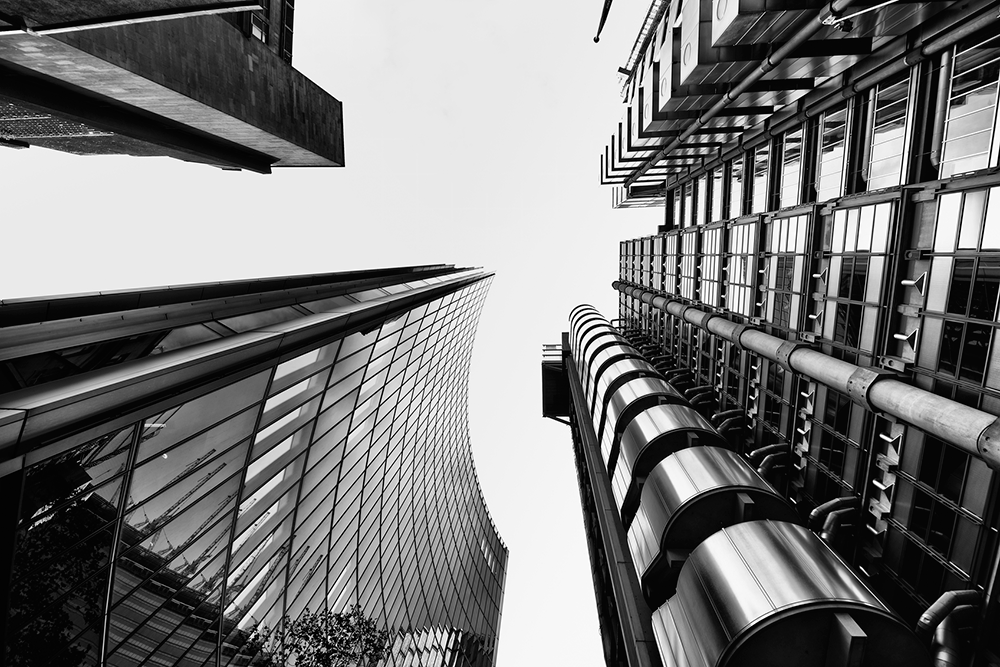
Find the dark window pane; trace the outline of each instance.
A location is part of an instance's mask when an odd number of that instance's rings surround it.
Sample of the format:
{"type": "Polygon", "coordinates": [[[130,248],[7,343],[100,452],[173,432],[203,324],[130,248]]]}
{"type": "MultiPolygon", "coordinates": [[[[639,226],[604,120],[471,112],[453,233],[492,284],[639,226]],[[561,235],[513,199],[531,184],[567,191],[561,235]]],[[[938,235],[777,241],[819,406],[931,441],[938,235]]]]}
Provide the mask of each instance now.
{"type": "Polygon", "coordinates": [[[989,347],[993,332],[992,326],[974,324],[968,324],[966,328],[959,377],[977,384],[982,384],[988,358],[989,347]]]}
{"type": "Polygon", "coordinates": [[[943,443],[934,437],[926,435],[924,441],[923,455],[921,461],[918,479],[932,488],[937,488],[938,479],[943,443]]]}
{"type": "Polygon", "coordinates": [[[938,367],[938,370],[944,373],[954,375],[957,369],[958,362],[963,335],[964,325],[959,322],[946,322],[942,333],[941,354],[938,367]]]}
{"type": "Polygon", "coordinates": [[[917,592],[923,597],[925,601],[932,601],[938,598],[942,590],[942,585],[945,572],[943,566],[930,557],[923,555],[923,565],[921,569],[921,573],[916,585],[917,592]]]}
{"type": "Polygon", "coordinates": [[[965,316],[967,312],[968,302],[972,281],[974,263],[974,259],[957,259],[955,262],[949,298],[946,312],[965,316]]]}
{"type": "Polygon", "coordinates": [[[849,299],[856,301],[864,301],[866,284],[867,280],[868,264],[868,258],[857,258],[854,264],[854,270],[851,277],[850,294],[849,299]]]}
{"type": "Polygon", "coordinates": [[[969,317],[991,321],[995,319],[998,294],[1000,290],[1000,258],[981,257],[979,261],[970,305],[969,317]]]}
{"type": "Polygon", "coordinates": [[[932,500],[930,496],[918,489],[914,489],[913,495],[912,506],[909,521],[909,527],[912,532],[922,539],[926,540],[932,506],[932,500]]]}
{"type": "Polygon", "coordinates": [[[942,445],[943,449],[943,455],[941,462],[939,480],[937,488],[940,493],[957,504],[960,500],[965,471],[969,456],[953,447],[942,445]]]}
{"type": "Polygon", "coordinates": [[[952,511],[940,503],[935,501],[931,527],[928,536],[928,544],[943,554],[947,554],[952,540],[952,534],[954,529],[956,516],[952,511]]]}

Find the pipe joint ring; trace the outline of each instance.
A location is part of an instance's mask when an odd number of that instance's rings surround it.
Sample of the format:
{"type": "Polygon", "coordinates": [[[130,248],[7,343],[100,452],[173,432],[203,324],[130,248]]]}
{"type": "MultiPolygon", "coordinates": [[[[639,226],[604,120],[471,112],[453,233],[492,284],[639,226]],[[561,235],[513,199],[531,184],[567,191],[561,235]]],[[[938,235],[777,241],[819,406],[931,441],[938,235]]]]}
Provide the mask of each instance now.
{"type": "Polygon", "coordinates": [[[744,351],[745,348],[741,341],[741,338],[744,332],[751,328],[751,326],[747,324],[739,324],[733,331],[730,341],[739,349],[744,351]]]}
{"type": "Polygon", "coordinates": [[[847,382],[847,392],[850,399],[857,404],[876,414],[881,412],[870,404],[869,396],[870,388],[876,382],[887,377],[896,377],[895,373],[886,369],[861,367],[852,373],[847,382]]]}
{"type": "Polygon", "coordinates": [[[793,341],[784,341],[778,348],[776,352],[776,361],[784,370],[791,372],[796,372],[788,362],[792,353],[799,349],[810,347],[804,343],[793,341]]]}
{"type": "Polygon", "coordinates": [[[992,470],[1000,470],[1000,417],[985,428],[979,436],[977,440],[977,448],[983,459],[992,470]]]}

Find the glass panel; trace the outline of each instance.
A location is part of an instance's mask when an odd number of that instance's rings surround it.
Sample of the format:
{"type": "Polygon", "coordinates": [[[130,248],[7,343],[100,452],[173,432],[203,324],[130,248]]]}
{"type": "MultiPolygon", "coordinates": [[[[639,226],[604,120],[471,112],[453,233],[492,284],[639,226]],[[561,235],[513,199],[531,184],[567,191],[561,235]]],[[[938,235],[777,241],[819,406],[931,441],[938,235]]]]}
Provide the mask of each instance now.
{"type": "Polygon", "coordinates": [[[966,191],[962,216],[961,231],[958,244],[958,249],[969,248],[974,249],[978,247],[981,233],[987,194],[987,190],[966,191]]]}
{"type": "Polygon", "coordinates": [[[935,252],[954,252],[956,241],[956,233],[958,229],[962,193],[951,193],[940,196],[939,201],[937,223],[935,234],[934,248],[935,252]]]}
{"type": "Polygon", "coordinates": [[[271,324],[281,323],[303,317],[301,313],[291,307],[280,307],[264,311],[261,311],[219,320],[220,323],[238,333],[259,329],[271,324]]]}
{"type": "Polygon", "coordinates": [[[946,178],[958,173],[986,168],[990,165],[991,144],[997,99],[997,85],[1000,74],[1000,36],[991,36],[983,42],[981,37],[968,40],[956,47],[952,76],[952,87],[945,130],[940,176],[946,178]]]}
{"type": "Polygon", "coordinates": [[[816,185],[818,202],[843,196],[843,173],[847,128],[847,110],[846,106],[828,111],[824,114],[820,126],[820,151],[816,185]]]}
{"type": "Polygon", "coordinates": [[[732,160],[731,165],[730,193],[729,212],[730,217],[737,217],[743,214],[743,183],[744,159],[741,157],[732,160]]]}
{"type": "Polygon", "coordinates": [[[868,178],[868,190],[874,190],[899,185],[902,171],[907,111],[907,97],[909,90],[909,70],[880,84],[877,89],[873,123],[871,153],[868,178]]]}
{"type": "Polygon", "coordinates": [[[994,321],[997,310],[997,302],[1000,291],[1000,258],[992,257],[981,257],[978,261],[975,282],[972,289],[972,294],[969,307],[969,317],[990,321],[994,321]]]}
{"type": "Polygon", "coordinates": [[[757,148],[753,152],[754,159],[753,168],[753,190],[752,213],[758,213],[770,210],[769,199],[768,169],[769,165],[769,146],[766,144],[757,148]]]}
{"type": "Polygon", "coordinates": [[[995,187],[990,190],[987,209],[984,222],[983,231],[983,236],[981,246],[983,250],[991,250],[1000,249],[1000,187],[995,187]]]}
{"type": "Polygon", "coordinates": [[[783,143],[782,170],[781,175],[781,206],[785,207],[800,204],[801,178],[801,164],[803,131],[800,129],[793,132],[786,132],[783,143]]]}
{"type": "MultiPolygon", "coordinates": [[[[262,398],[270,373],[265,371],[144,420],[138,459],[143,461],[160,454],[171,447],[213,424],[223,420],[262,398]]],[[[246,421],[235,420],[228,425],[234,429],[230,433],[225,427],[215,430],[215,436],[221,438],[223,445],[231,445],[250,433],[240,430],[246,427],[246,421]]],[[[213,441],[210,447],[217,445],[213,441]]]]}

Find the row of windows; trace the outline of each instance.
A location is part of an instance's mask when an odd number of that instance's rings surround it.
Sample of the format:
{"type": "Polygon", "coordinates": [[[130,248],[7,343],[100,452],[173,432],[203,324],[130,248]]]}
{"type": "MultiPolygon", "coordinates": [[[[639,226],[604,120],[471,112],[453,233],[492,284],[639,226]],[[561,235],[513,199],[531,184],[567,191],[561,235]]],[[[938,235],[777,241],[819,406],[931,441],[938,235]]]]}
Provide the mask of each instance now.
{"type": "Polygon", "coordinates": [[[821,202],[852,194],[875,191],[902,185],[910,169],[923,169],[922,180],[944,178],[1000,165],[1000,125],[997,121],[997,101],[1000,82],[1000,37],[987,31],[965,39],[942,57],[942,66],[925,75],[918,67],[890,77],[868,91],[829,109],[761,145],[752,148],[710,172],[667,190],[668,207],[674,227],[700,225],[753,213],[758,214],[812,202],[821,202]],[[949,82],[941,146],[911,152],[917,110],[911,102],[923,90],[937,90],[933,78],[944,75],[949,82]],[[922,162],[924,153],[940,148],[940,158],[930,166],[922,162]]]}
{"type": "Polygon", "coordinates": [[[473,334],[487,285],[484,280],[385,324],[381,328],[318,348],[257,374],[85,444],[46,448],[65,452],[29,468],[15,562],[15,587],[9,618],[11,654],[57,651],[70,655],[104,655],[109,664],[125,664],[138,649],[149,661],[199,662],[222,646],[221,664],[244,664],[252,656],[240,655],[241,634],[258,623],[277,629],[284,615],[329,604],[336,610],[358,601],[393,629],[447,623],[495,638],[506,551],[492,526],[475,479],[464,423],[467,372],[473,334]],[[104,608],[104,589],[112,588],[111,608],[104,608]]]}
{"type": "MultiPolygon", "coordinates": [[[[696,266],[717,258],[726,268],[720,310],[739,322],[752,323],[793,339],[806,338],[826,354],[868,367],[887,361],[911,371],[911,382],[925,389],[1000,415],[1000,354],[996,348],[1000,294],[1000,248],[991,235],[1000,225],[1000,191],[995,178],[980,178],[926,186],[909,200],[894,193],[831,202],[828,208],[792,211],[780,217],[749,217],[639,240],[621,243],[621,279],[679,298],[681,292],[664,290],[667,266],[681,267],[683,258],[665,253],[668,238],[698,233],[696,266]],[[721,232],[723,253],[705,239],[721,232]],[[754,309],[746,310],[744,288],[754,299],[754,309]]],[[[739,408],[748,415],[738,434],[742,453],[770,444],[784,444],[789,458],[776,467],[772,480],[805,511],[834,497],[856,495],[861,505],[853,536],[840,544],[844,556],[871,574],[879,593],[906,616],[915,617],[945,589],[989,586],[997,557],[997,519],[993,505],[995,476],[983,462],[911,427],[879,418],[836,391],[782,370],[779,366],[623,294],[620,299],[622,326],[641,330],[677,359],[678,367],[692,371],[691,385],[711,385],[714,390],[704,414],[739,408]]],[[[715,303],[693,298],[705,310],[715,303]]]]}

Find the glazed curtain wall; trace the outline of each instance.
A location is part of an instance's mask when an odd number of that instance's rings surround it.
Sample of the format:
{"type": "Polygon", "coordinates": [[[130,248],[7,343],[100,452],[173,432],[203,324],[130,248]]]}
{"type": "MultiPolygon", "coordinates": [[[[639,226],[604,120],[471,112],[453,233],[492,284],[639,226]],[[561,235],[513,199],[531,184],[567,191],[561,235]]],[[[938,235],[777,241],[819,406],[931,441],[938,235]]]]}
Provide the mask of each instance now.
{"type": "MultiPolygon", "coordinates": [[[[438,642],[440,656],[463,655],[469,664],[493,664],[507,553],[490,519],[476,479],[466,424],[467,376],[476,323],[490,281],[486,277],[374,327],[208,384],[125,424],[99,425],[26,454],[5,642],[9,664],[249,665],[257,650],[245,640],[255,626],[280,630],[283,616],[327,608],[340,611],[356,603],[400,636],[450,633],[463,641],[438,642]]],[[[390,665],[407,662],[406,642],[396,641],[390,665]]]]}

